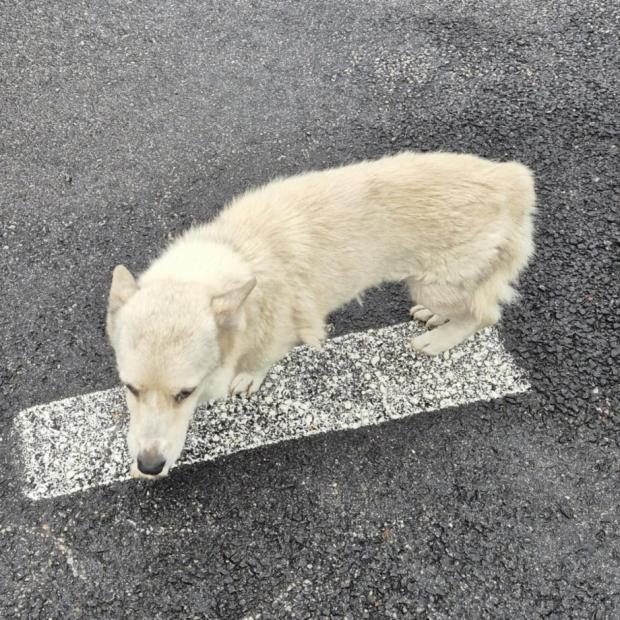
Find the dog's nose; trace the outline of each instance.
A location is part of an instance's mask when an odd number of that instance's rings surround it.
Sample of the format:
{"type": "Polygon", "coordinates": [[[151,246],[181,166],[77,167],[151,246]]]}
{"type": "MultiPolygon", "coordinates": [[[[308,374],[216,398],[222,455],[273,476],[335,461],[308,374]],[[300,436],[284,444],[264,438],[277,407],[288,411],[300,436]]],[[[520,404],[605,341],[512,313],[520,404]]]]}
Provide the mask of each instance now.
{"type": "Polygon", "coordinates": [[[137,461],[137,465],[140,472],[150,475],[158,475],[163,469],[166,461],[162,456],[155,452],[146,451],[138,455],[137,461]]]}

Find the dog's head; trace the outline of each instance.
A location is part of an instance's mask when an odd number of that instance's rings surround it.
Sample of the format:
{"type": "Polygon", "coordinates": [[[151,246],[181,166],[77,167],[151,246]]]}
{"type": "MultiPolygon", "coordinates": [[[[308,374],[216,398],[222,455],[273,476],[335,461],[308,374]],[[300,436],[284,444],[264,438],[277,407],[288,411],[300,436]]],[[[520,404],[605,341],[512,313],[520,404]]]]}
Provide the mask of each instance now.
{"type": "Polygon", "coordinates": [[[107,316],[107,333],[115,352],[120,379],[127,389],[127,399],[130,416],[128,446],[132,461],[132,474],[145,477],[164,476],[181,454],[192,415],[199,403],[223,397],[227,394],[231,371],[223,366],[227,338],[232,330],[239,329],[243,320],[242,305],[257,281],[253,278],[215,295],[199,283],[160,279],[138,283],[125,267],[117,266],[113,273],[107,316]]]}

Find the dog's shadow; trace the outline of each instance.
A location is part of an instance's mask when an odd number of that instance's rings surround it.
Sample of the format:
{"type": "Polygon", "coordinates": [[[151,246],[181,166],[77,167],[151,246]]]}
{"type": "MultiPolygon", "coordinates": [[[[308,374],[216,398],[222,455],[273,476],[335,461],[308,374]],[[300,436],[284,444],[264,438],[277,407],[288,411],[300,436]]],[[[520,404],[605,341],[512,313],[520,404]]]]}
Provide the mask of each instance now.
{"type": "Polygon", "coordinates": [[[360,301],[354,300],[329,316],[328,321],[330,337],[341,336],[348,333],[364,331],[370,329],[390,326],[402,323],[410,320],[409,309],[413,305],[404,281],[394,283],[388,283],[366,291],[360,301]]]}

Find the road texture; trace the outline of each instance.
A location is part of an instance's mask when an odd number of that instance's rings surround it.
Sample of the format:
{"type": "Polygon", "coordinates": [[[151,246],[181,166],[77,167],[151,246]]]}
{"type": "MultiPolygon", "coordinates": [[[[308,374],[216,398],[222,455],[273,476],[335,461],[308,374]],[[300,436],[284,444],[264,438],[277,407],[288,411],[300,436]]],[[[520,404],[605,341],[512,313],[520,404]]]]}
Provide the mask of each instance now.
{"type": "MultiPolygon", "coordinates": [[[[0,616],[8,618],[161,618],[616,618],[620,616],[620,247],[618,177],[619,7],[613,0],[437,2],[364,1],[114,2],[62,1],[0,3],[0,587],[0,616]],[[428,412],[366,428],[316,435],[182,467],[162,483],[123,482],[35,502],[24,493],[24,463],[12,419],[27,407],[116,386],[114,363],[102,331],[110,269],[121,261],[137,272],[178,232],[213,215],[234,194],[273,177],[407,149],[468,151],[499,159],[518,159],[535,169],[539,199],[536,259],[521,281],[521,301],[507,310],[499,329],[503,345],[532,385],[528,392],[428,412]]],[[[369,292],[362,307],[353,305],[333,317],[336,336],[406,322],[408,299],[399,284],[369,292]]],[[[306,390],[322,378],[312,372],[306,390]]]]}

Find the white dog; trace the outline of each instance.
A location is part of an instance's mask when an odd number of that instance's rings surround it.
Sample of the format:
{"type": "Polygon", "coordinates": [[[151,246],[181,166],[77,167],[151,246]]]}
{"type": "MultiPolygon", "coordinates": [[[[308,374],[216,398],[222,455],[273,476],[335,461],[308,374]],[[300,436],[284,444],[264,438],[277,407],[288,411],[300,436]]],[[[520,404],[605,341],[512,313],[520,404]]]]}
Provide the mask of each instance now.
{"type": "Polygon", "coordinates": [[[114,268],[106,323],[122,382],[127,386],[130,417],[128,444],[135,476],[164,476],[181,454],[191,416],[199,403],[258,390],[269,368],[298,343],[318,346],[325,337],[325,320],[328,314],[371,287],[386,281],[406,280],[415,304],[410,313],[432,329],[414,338],[411,344],[416,351],[434,356],[453,347],[500,318],[500,305],[513,297],[512,285],[533,252],[534,183],[530,170],[519,163],[497,163],[466,154],[405,154],[275,181],[241,196],[224,209],[213,222],[189,230],[175,242],[136,280],[124,266],[114,268]]]}

